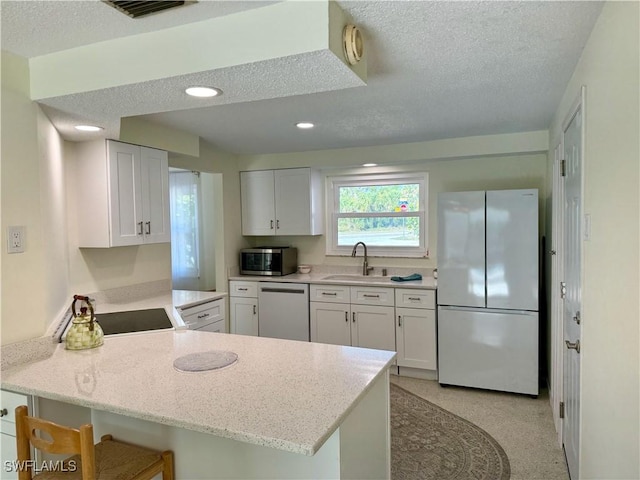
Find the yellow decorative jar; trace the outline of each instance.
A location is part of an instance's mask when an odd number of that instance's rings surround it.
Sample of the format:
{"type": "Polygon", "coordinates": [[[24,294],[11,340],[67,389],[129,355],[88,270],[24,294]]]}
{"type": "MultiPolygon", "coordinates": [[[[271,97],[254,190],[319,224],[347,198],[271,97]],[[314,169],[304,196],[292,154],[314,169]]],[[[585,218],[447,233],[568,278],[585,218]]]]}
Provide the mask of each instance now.
{"type": "Polygon", "coordinates": [[[104,334],[94,315],[94,309],[89,297],[85,296],[75,295],[72,305],[72,312],[73,316],[72,325],[66,335],[65,343],[66,349],[73,350],[81,350],[94,348],[103,344],[104,340],[104,334]],[[76,301],[81,301],[80,314],[76,313],[76,301]]]}

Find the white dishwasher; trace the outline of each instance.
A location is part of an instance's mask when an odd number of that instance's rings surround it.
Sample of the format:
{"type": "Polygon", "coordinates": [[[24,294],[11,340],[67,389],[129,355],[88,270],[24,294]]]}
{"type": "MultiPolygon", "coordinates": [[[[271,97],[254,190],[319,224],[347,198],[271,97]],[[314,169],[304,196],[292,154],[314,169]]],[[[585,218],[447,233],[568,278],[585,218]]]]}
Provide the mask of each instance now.
{"type": "Polygon", "coordinates": [[[308,284],[276,282],[258,282],[259,336],[286,339],[306,341],[310,341],[309,310],[309,293],[308,284]]]}

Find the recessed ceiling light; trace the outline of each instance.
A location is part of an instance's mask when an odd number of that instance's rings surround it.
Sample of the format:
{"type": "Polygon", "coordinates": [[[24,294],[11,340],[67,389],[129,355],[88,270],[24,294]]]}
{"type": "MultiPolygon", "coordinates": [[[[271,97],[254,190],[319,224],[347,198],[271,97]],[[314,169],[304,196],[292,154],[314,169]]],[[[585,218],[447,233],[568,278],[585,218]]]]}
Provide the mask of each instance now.
{"type": "Polygon", "coordinates": [[[296,127],[300,129],[309,129],[314,127],[314,124],[310,122],[298,122],[297,124],[296,122],[296,127]]]}
{"type": "Polygon", "coordinates": [[[378,165],[375,163],[366,163],[361,165],[364,167],[373,167],[378,165]]]}
{"type": "Polygon", "coordinates": [[[212,97],[217,96],[222,94],[222,91],[220,89],[211,87],[188,87],[185,91],[188,95],[198,97],[212,97]]]}
{"type": "Polygon", "coordinates": [[[103,130],[103,128],[98,126],[88,125],[76,125],[75,128],[76,129],[80,131],[91,132],[95,132],[103,130]]]}

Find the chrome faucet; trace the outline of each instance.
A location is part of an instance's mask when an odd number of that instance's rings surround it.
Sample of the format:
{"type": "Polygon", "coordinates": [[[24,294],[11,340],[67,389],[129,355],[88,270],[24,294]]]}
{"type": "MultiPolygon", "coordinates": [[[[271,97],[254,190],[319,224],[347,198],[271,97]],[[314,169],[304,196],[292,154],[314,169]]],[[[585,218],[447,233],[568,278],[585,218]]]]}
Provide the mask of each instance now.
{"type": "Polygon", "coordinates": [[[355,244],[352,251],[351,255],[352,257],[356,257],[357,249],[358,245],[362,245],[364,249],[363,273],[363,277],[368,275],[370,270],[373,270],[373,267],[369,267],[368,264],[368,260],[367,247],[365,243],[361,241],[355,244]]]}

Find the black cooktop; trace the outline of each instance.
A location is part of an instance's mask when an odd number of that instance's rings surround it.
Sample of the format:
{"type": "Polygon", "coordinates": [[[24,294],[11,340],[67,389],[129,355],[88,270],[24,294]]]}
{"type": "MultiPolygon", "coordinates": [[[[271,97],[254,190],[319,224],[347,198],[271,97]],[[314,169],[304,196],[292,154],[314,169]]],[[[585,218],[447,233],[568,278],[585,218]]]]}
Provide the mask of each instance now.
{"type": "Polygon", "coordinates": [[[173,326],[164,308],[156,308],[152,309],[97,314],[95,316],[105,335],[138,332],[172,328],[173,326]]]}

